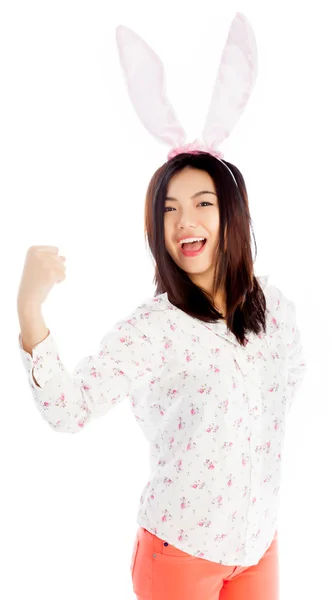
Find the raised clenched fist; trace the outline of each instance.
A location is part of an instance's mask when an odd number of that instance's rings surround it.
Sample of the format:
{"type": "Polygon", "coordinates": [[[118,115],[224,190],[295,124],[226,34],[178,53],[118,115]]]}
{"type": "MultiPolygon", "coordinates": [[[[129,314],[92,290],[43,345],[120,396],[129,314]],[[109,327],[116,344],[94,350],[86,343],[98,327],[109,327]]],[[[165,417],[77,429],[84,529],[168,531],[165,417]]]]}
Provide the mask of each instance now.
{"type": "Polygon", "coordinates": [[[65,257],[58,255],[59,249],[53,246],[31,246],[26,253],[26,258],[19,287],[17,301],[19,306],[30,305],[34,305],[38,306],[42,305],[54,285],[61,282],[65,279],[66,275],[65,257]]]}

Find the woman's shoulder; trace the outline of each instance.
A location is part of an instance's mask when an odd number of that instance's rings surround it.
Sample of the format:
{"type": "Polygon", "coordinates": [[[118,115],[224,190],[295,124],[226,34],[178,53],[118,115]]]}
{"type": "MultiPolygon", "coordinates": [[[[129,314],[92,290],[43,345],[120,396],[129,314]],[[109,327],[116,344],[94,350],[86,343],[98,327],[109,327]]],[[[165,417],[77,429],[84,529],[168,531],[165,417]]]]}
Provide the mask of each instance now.
{"type": "Polygon", "coordinates": [[[263,276],[257,277],[259,281],[267,302],[267,307],[270,309],[275,308],[275,310],[281,310],[292,301],[288,298],[279,286],[279,284],[274,283],[270,275],[263,276]]]}
{"type": "Polygon", "coordinates": [[[296,308],[294,301],[277,285],[272,280],[269,275],[262,286],[266,300],[267,316],[267,329],[270,334],[277,332],[282,335],[290,329],[294,324],[296,308]]]}
{"type": "Polygon", "coordinates": [[[136,311],[148,310],[153,312],[158,311],[158,312],[172,309],[172,306],[168,299],[167,292],[151,297],[146,298],[137,306],[136,311]]]}
{"type": "Polygon", "coordinates": [[[151,331],[155,330],[157,332],[158,324],[162,325],[167,311],[172,310],[173,307],[168,300],[166,293],[155,296],[150,296],[146,297],[140,301],[128,312],[118,320],[117,327],[122,329],[128,327],[131,329],[134,328],[139,332],[148,336],[151,337],[151,331]]]}

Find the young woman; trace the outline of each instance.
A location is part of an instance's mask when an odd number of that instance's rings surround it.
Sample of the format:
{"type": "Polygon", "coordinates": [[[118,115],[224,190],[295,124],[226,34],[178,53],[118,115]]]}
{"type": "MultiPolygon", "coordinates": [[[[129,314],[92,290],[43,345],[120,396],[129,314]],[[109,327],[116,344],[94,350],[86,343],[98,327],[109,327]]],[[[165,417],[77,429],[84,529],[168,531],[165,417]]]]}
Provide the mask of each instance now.
{"type": "Polygon", "coordinates": [[[102,339],[97,353],[82,359],[71,375],[63,363],[54,338],[43,320],[41,306],[54,284],[65,279],[65,260],[54,247],[31,247],[28,251],[18,294],[18,311],[21,330],[19,338],[21,353],[37,409],[55,431],[77,433],[125,399],[129,400],[136,421],[150,444],[150,477],[142,492],[137,519],[139,526],[133,550],[131,569],[134,592],[139,600],[277,600],[279,596],[277,530],[283,448],[287,416],[304,375],[306,366],[296,319],[295,304],[265,278],[254,275],[250,238],[251,221],[245,182],[239,170],[232,164],[217,157],[216,152],[178,148],[152,178],[147,191],[145,210],[146,235],[155,263],[156,294],[119,321],[102,339]]]}

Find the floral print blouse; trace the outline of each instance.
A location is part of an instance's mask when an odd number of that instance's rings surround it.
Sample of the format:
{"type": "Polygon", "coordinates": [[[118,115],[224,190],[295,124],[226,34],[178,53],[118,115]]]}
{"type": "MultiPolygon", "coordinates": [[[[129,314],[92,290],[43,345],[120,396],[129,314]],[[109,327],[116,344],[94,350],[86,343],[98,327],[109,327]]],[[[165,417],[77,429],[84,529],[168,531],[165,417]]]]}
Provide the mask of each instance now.
{"type": "Polygon", "coordinates": [[[188,554],[225,565],[251,566],[257,564],[273,540],[277,527],[284,442],[287,417],[306,370],[294,303],[265,277],[258,277],[267,301],[267,331],[258,335],[248,332],[246,347],[241,346],[224,321],[205,323],[188,315],[170,303],[166,293],[147,300],[108,331],[101,341],[97,353],[82,358],[72,373],[66,369],[52,333],[34,348],[31,355],[23,350],[20,333],[19,348],[36,408],[55,432],[78,433],[88,426],[94,418],[101,417],[122,401],[128,400],[135,419],[150,445],[150,475],[140,497],[137,521],[139,525],[188,554]]]}

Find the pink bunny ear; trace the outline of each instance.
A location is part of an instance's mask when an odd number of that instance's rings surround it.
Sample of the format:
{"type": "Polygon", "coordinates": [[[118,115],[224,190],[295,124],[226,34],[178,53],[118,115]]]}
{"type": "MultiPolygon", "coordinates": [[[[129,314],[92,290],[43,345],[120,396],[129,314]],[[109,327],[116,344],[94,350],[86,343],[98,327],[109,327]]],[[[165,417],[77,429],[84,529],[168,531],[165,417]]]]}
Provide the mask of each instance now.
{"type": "Polygon", "coordinates": [[[228,137],[234,128],[249,100],[257,77],[258,63],[256,42],[253,31],[247,19],[241,13],[237,13],[231,24],[227,40],[222,54],[220,63],[207,117],[204,125],[203,138],[206,145],[211,148],[216,148],[228,137]]]}
{"type": "Polygon", "coordinates": [[[164,68],[163,64],[154,51],[148,46],[144,40],[127,27],[120,25],[116,29],[116,39],[121,64],[126,80],[129,96],[140,120],[147,130],[159,140],[173,147],[181,146],[185,143],[186,135],[174,112],[173,108],[166,95],[164,68]]]}

